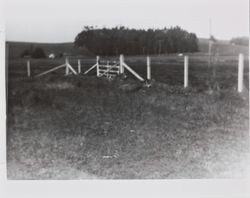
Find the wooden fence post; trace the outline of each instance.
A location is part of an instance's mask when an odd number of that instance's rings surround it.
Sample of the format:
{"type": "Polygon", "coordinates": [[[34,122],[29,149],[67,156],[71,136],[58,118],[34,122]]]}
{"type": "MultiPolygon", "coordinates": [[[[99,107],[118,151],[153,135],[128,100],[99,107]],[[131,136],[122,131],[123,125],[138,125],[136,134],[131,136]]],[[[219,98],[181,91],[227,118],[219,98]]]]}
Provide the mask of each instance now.
{"type": "Polygon", "coordinates": [[[68,66],[69,62],[67,56],[65,59],[65,67],[66,67],[65,71],[65,75],[68,75],[69,73],[69,67],[68,66]]]}
{"type": "Polygon", "coordinates": [[[238,67],[238,92],[242,92],[243,90],[243,75],[244,71],[243,73],[244,67],[244,58],[243,54],[239,54],[238,67]]]}
{"type": "Polygon", "coordinates": [[[120,55],[120,74],[123,74],[124,72],[124,68],[123,64],[124,60],[124,56],[122,55],[120,55]]]}
{"type": "Polygon", "coordinates": [[[210,69],[212,62],[212,50],[213,42],[211,41],[211,37],[209,40],[209,44],[208,55],[209,56],[208,59],[208,66],[210,69]]]}
{"type": "Polygon", "coordinates": [[[188,71],[189,61],[189,57],[188,56],[184,56],[184,88],[188,87],[188,71]]]}
{"type": "Polygon", "coordinates": [[[78,72],[80,75],[81,71],[81,62],[79,58],[78,60],[78,72]]]}
{"type": "Polygon", "coordinates": [[[30,60],[28,60],[27,63],[27,76],[30,77],[31,76],[30,65],[30,60]]]}
{"type": "Polygon", "coordinates": [[[151,60],[149,56],[147,56],[147,80],[149,80],[150,82],[151,78],[151,60]]]}
{"type": "Polygon", "coordinates": [[[97,76],[98,78],[100,74],[99,67],[99,61],[100,57],[98,56],[96,58],[96,62],[97,72],[97,76]]]}

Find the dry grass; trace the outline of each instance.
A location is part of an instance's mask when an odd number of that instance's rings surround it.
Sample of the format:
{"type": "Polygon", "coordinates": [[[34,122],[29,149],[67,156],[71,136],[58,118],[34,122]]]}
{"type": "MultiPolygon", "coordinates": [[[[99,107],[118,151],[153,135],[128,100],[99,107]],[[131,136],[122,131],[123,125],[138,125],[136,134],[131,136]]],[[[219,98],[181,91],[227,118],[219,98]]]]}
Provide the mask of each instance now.
{"type": "MultiPolygon", "coordinates": [[[[228,83],[212,93],[205,84],[199,84],[203,77],[195,75],[202,71],[198,68],[193,70],[191,77],[192,87],[188,89],[182,89],[181,74],[178,74],[178,67],[165,67],[160,65],[153,69],[154,76],[160,80],[153,82],[151,89],[144,88],[134,80],[125,80],[117,79],[113,81],[84,76],[59,77],[53,74],[41,79],[18,79],[10,76],[9,86],[7,146],[8,164],[8,179],[82,179],[87,178],[130,179],[200,178],[236,178],[245,176],[249,145],[248,131],[249,127],[248,118],[248,90],[246,89],[244,94],[238,94],[235,90],[235,86],[228,83]],[[130,84],[132,89],[125,90],[121,88],[125,84],[130,84]],[[175,85],[170,75],[176,73],[175,85]]],[[[220,79],[227,79],[229,74],[235,77],[234,70],[229,68],[225,76],[221,70],[220,79]]],[[[135,70],[141,70],[139,63],[135,70]]]]}

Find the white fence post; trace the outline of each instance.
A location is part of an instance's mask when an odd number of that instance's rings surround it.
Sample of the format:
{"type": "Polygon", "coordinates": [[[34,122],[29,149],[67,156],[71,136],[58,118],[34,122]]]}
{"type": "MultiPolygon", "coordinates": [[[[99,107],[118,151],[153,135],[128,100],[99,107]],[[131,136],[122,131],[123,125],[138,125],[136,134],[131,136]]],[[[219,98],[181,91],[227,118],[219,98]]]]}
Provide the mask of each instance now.
{"type": "Polygon", "coordinates": [[[101,76],[100,75],[99,66],[99,61],[100,57],[98,56],[97,55],[96,59],[97,73],[97,77],[101,76]]]}
{"type": "Polygon", "coordinates": [[[28,60],[27,63],[27,76],[30,77],[31,76],[30,65],[30,60],[28,60]]]}
{"type": "Polygon", "coordinates": [[[65,60],[65,64],[66,70],[65,71],[65,75],[68,75],[69,74],[69,70],[68,63],[69,65],[68,58],[66,56],[65,60]]]}
{"type": "Polygon", "coordinates": [[[208,57],[209,55],[208,59],[209,57],[208,64],[209,69],[211,67],[212,59],[212,50],[213,42],[211,41],[211,37],[209,40],[209,44],[208,57]]]}
{"type": "Polygon", "coordinates": [[[151,60],[149,56],[147,56],[147,80],[151,80],[151,60]]]}
{"type": "Polygon", "coordinates": [[[81,62],[79,58],[78,60],[78,72],[80,75],[81,71],[81,62]]]}
{"type": "Polygon", "coordinates": [[[238,67],[238,92],[242,92],[243,90],[243,78],[244,62],[244,58],[243,54],[239,54],[238,67]]]}
{"type": "Polygon", "coordinates": [[[124,56],[122,55],[120,55],[120,74],[123,74],[124,72],[123,61],[124,63],[124,56]]]}
{"type": "Polygon", "coordinates": [[[188,56],[184,56],[184,88],[188,87],[188,71],[189,61],[189,57],[188,56]]]}

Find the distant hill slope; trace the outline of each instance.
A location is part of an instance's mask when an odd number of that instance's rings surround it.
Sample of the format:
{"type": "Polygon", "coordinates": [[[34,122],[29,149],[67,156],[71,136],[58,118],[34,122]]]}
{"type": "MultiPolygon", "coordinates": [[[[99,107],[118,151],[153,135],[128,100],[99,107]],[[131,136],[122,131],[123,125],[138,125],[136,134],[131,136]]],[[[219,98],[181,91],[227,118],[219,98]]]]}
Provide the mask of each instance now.
{"type": "MultiPolygon", "coordinates": [[[[217,46],[219,50],[219,54],[222,55],[239,55],[237,54],[242,53],[247,56],[248,56],[249,48],[245,46],[234,45],[230,44],[230,41],[224,40],[219,40],[214,44],[217,46]]],[[[208,39],[203,38],[199,38],[199,48],[200,52],[207,53],[208,53],[209,41],[208,39]]]]}
{"type": "Polygon", "coordinates": [[[76,56],[77,55],[88,55],[90,54],[88,50],[85,48],[83,48],[79,49],[74,47],[74,43],[38,43],[18,42],[8,42],[10,41],[6,42],[9,44],[9,57],[12,58],[20,58],[23,51],[26,50],[34,49],[37,47],[41,47],[47,55],[53,53],[56,55],[62,54],[65,53],[67,54],[76,56]]]}
{"type": "MultiPolygon", "coordinates": [[[[8,40],[9,48],[9,54],[10,58],[20,58],[22,53],[24,50],[39,47],[43,48],[43,49],[48,56],[51,52],[57,55],[64,53],[75,56],[77,56],[81,55],[86,56],[92,54],[87,50],[89,49],[83,48],[81,49],[75,48],[73,43],[39,43],[17,42],[9,42],[8,40]]],[[[249,48],[244,46],[231,45],[229,41],[219,40],[216,45],[218,46],[220,55],[237,55],[240,53],[244,53],[247,57],[248,55],[249,48]]],[[[200,38],[199,41],[199,45],[200,53],[207,53],[208,51],[208,39],[200,38]]]]}

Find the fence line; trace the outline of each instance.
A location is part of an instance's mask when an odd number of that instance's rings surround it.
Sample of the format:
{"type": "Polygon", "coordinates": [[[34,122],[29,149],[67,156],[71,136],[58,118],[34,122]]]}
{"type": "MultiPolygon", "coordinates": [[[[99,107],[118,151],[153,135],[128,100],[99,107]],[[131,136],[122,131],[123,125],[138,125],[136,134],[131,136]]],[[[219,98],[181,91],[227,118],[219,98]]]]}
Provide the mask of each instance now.
{"type": "MultiPolygon", "coordinates": [[[[125,63],[124,59],[124,55],[120,55],[119,60],[119,62],[113,61],[104,63],[100,62],[100,58],[98,55],[96,58],[96,63],[83,73],[85,74],[89,73],[92,70],[96,68],[96,73],[97,77],[105,76],[109,78],[121,74],[123,74],[125,69],[133,75],[139,80],[144,83],[145,79],[141,76],[126,63],[125,63]]],[[[48,70],[36,75],[35,77],[39,77],[45,75],[61,68],[65,68],[65,75],[69,75],[71,73],[75,74],[80,74],[82,71],[81,64],[81,60],[77,58],[78,71],[77,71],[70,65],[68,57],[67,57],[64,64],[60,65],[48,70]]],[[[243,54],[239,54],[238,59],[238,77],[237,90],[239,93],[243,92],[244,68],[244,56],[243,54]]],[[[184,58],[184,88],[187,88],[189,85],[189,56],[185,55],[184,58]]],[[[147,81],[151,81],[152,77],[151,72],[151,57],[147,55],[146,60],[146,79],[147,81]]],[[[27,60],[27,76],[31,78],[31,67],[30,60],[27,60]]]]}
{"type": "Polygon", "coordinates": [[[61,68],[65,67],[65,64],[61,64],[63,65],[60,65],[51,69],[41,73],[35,76],[36,77],[42,76],[49,73],[61,68]]]}
{"type": "MultiPolygon", "coordinates": [[[[96,64],[94,65],[86,71],[85,70],[84,74],[90,73],[89,72],[95,68],[96,68],[96,73],[97,77],[100,77],[104,75],[100,73],[100,67],[105,67],[107,68],[105,72],[103,73],[106,74],[112,69],[109,68],[117,68],[117,65],[110,65],[108,61],[106,67],[105,65],[101,65],[99,64],[100,58],[98,55],[96,58],[96,64]]],[[[124,62],[124,56],[122,55],[120,55],[119,70],[118,74],[123,74],[124,72],[124,68],[125,68],[131,73],[138,79],[141,81],[144,81],[144,79],[137,73],[124,62]]],[[[105,75],[108,76],[114,76],[112,75],[105,75]]],[[[103,69],[101,70],[102,72],[103,70],[103,69]]]]}
{"type": "Polygon", "coordinates": [[[137,73],[125,63],[123,63],[123,67],[124,67],[138,79],[141,81],[144,81],[144,79],[137,73]]]}
{"type": "Polygon", "coordinates": [[[83,73],[86,74],[88,73],[96,67],[97,67],[97,63],[91,67],[86,71],[83,73]]]}
{"type": "Polygon", "coordinates": [[[66,58],[65,61],[65,63],[61,65],[55,67],[39,74],[34,77],[39,77],[45,75],[61,68],[65,67],[65,75],[69,75],[70,70],[73,74],[77,74],[77,73],[69,63],[68,58],[66,58]]]}
{"type": "MultiPolygon", "coordinates": [[[[68,59],[66,59],[66,68],[69,68],[67,69],[72,71],[72,74],[73,72],[76,76],[77,73],[69,63],[68,59]]],[[[69,75],[69,72],[68,73],[69,75]]]]}

